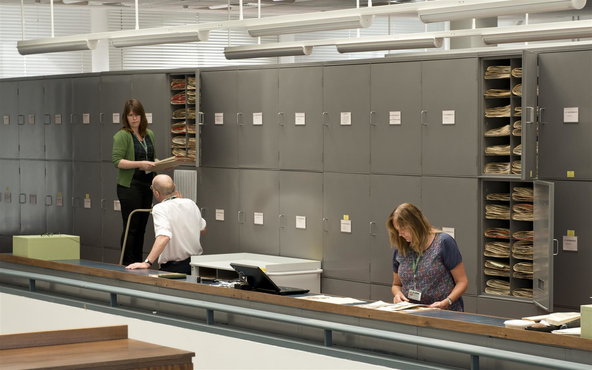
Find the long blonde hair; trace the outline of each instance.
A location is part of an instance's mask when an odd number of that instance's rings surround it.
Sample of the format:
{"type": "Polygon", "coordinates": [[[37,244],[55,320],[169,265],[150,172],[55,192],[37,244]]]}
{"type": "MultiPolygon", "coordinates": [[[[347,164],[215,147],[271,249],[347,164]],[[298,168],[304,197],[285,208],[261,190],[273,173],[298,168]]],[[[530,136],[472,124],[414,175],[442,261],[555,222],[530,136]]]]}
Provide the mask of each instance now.
{"type": "Polygon", "coordinates": [[[422,255],[430,235],[434,231],[428,220],[416,206],[410,203],[403,203],[396,208],[390,215],[386,223],[387,230],[389,234],[389,238],[391,243],[391,247],[396,247],[402,256],[406,256],[409,252],[416,252],[422,255]],[[411,235],[411,243],[407,242],[398,232],[394,225],[395,220],[400,229],[404,228],[408,229],[411,235]]]}

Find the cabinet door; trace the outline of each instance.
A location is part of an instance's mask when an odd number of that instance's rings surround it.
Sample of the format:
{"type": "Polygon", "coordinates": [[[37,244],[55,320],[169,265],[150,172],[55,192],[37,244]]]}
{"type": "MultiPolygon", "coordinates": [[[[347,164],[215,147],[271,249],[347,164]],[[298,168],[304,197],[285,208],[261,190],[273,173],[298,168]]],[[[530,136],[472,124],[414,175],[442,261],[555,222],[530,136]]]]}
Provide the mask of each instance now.
{"type": "Polygon", "coordinates": [[[68,161],[45,161],[46,176],[45,179],[46,194],[45,199],[47,232],[55,234],[61,233],[68,234],[72,234],[72,225],[73,219],[72,214],[73,210],[70,203],[72,196],[72,164],[68,161]]]}
{"type": "Polygon", "coordinates": [[[391,284],[393,279],[392,258],[393,252],[386,227],[386,222],[391,213],[398,205],[408,202],[421,207],[421,177],[405,176],[377,175],[371,175],[370,178],[371,189],[370,203],[371,231],[370,243],[371,271],[371,282],[376,283],[391,284]]]}
{"type": "Polygon", "coordinates": [[[522,180],[531,180],[537,177],[537,171],[536,164],[538,133],[537,134],[538,121],[538,116],[537,112],[538,104],[538,54],[526,49],[523,53],[522,96],[522,153],[521,176],[522,180]]]}
{"type": "Polygon", "coordinates": [[[70,160],[72,157],[72,129],[71,125],[72,103],[72,85],[70,77],[61,79],[52,79],[44,80],[45,93],[44,96],[44,113],[46,158],[52,160],[70,160]]]}
{"type": "MultiPolygon", "coordinates": [[[[166,158],[170,156],[170,123],[169,110],[170,104],[167,95],[168,87],[166,74],[133,74],[131,82],[132,90],[131,97],[139,100],[144,107],[148,119],[148,128],[154,132],[155,136],[156,154],[157,158],[162,159],[166,158]]],[[[120,102],[121,108],[119,109],[122,114],[123,102],[120,102]]]]}
{"type": "Polygon", "coordinates": [[[333,172],[370,173],[370,133],[369,124],[370,102],[370,65],[355,65],[353,66],[333,66],[324,68],[324,86],[323,91],[324,113],[324,170],[333,172]]]}
{"type": "Polygon", "coordinates": [[[122,126],[122,120],[123,108],[127,100],[131,98],[131,75],[112,75],[101,77],[100,108],[99,120],[100,120],[102,146],[101,151],[101,159],[104,161],[112,161],[113,137],[122,126]]]}
{"type": "Polygon", "coordinates": [[[416,61],[411,63],[399,63],[377,64],[371,66],[371,169],[371,173],[415,175],[421,174],[421,114],[421,63],[416,61]]]}
{"type": "Polygon", "coordinates": [[[20,230],[21,208],[19,202],[20,185],[19,168],[19,159],[14,160],[0,160],[0,196],[2,197],[0,200],[0,234],[11,236],[16,234],[20,234],[20,230]]]}
{"type": "Polygon", "coordinates": [[[46,194],[45,187],[45,166],[44,161],[32,160],[24,160],[20,159],[20,187],[19,202],[21,206],[21,234],[29,235],[46,233],[46,212],[44,203],[46,194]]]}
{"type": "Polygon", "coordinates": [[[478,58],[465,59],[442,60],[422,62],[422,104],[423,110],[422,173],[428,175],[476,176],[478,172],[478,121],[479,94],[478,73],[478,58]]]}
{"type": "Polygon", "coordinates": [[[239,228],[240,252],[244,252],[279,255],[279,177],[279,171],[247,170],[239,170],[239,187],[240,221],[239,228]]]}
{"type": "Polygon", "coordinates": [[[102,246],[114,250],[121,250],[121,237],[123,230],[123,222],[120,208],[115,211],[115,201],[118,202],[117,191],[117,179],[118,169],[114,167],[112,163],[101,163],[101,180],[102,184],[101,188],[100,203],[96,203],[95,206],[100,206],[102,219],[102,246]]]}
{"type": "Polygon", "coordinates": [[[323,104],[322,100],[323,88],[323,69],[319,67],[310,67],[306,68],[282,68],[279,72],[279,131],[280,169],[286,169],[305,170],[321,172],[323,168],[322,156],[323,152],[323,131],[322,118],[323,104]]]}
{"type": "Polygon", "coordinates": [[[0,158],[15,159],[19,157],[19,146],[18,105],[18,82],[0,82],[0,158]]]}
{"type": "Polygon", "coordinates": [[[73,233],[80,236],[80,243],[85,246],[102,249],[102,214],[100,205],[101,195],[101,163],[73,162],[73,197],[70,202],[73,208],[73,233]]]}
{"type": "Polygon", "coordinates": [[[76,161],[97,162],[101,162],[101,127],[99,115],[100,111],[100,77],[81,77],[72,79],[72,103],[73,101],[72,134],[73,160],[76,161]]]}
{"type": "Polygon", "coordinates": [[[207,232],[201,236],[200,240],[204,250],[204,254],[212,254],[235,253],[239,252],[239,226],[237,218],[239,207],[239,169],[224,169],[208,168],[202,167],[199,171],[200,183],[198,187],[199,197],[200,200],[198,204],[202,211],[202,217],[206,220],[207,226],[207,232]]]}
{"type": "Polygon", "coordinates": [[[279,161],[278,132],[278,69],[265,69],[263,70],[247,70],[238,72],[238,101],[239,123],[239,167],[244,168],[254,168],[277,169],[279,161]]]}
{"type": "Polygon", "coordinates": [[[201,72],[202,110],[204,114],[204,124],[202,128],[202,166],[207,167],[229,167],[234,168],[238,167],[238,130],[237,117],[238,71],[220,71],[216,72],[201,72]]]}
{"type": "Polygon", "coordinates": [[[592,51],[539,54],[539,179],[592,179],[592,154],[583,147],[588,149],[592,134],[592,70],[592,51]]]}
{"type": "Polygon", "coordinates": [[[323,195],[323,175],[319,173],[296,172],[282,171],[280,175],[280,255],[290,257],[318,260],[322,260],[322,235],[323,195]]]}
{"type": "Polygon", "coordinates": [[[466,178],[422,177],[422,211],[433,226],[437,228],[454,228],[454,237],[461,253],[468,281],[468,287],[466,293],[475,295],[478,293],[479,279],[482,270],[480,260],[478,242],[479,210],[477,201],[478,193],[478,180],[466,178]]]}
{"type": "Polygon", "coordinates": [[[370,251],[368,247],[370,235],[370,219],[369,208],[370,180],[369,175],[328,173],[324,172],[324,208],[323,213],[324,217],[323,264],[323,277],[351,280],[361,282],[368,282],[370,278],[370,251]]]}
{"type": "Polygon", "coordinates": [[[44,148],[45,142],[43,106],[44,105],[43,80],[31,80],[29,81],[22,81],[18,83],[19,91],[19,98],[18,100],[19,114],[18,120],[19,134],[20,158],[35,159],[45,159],[45,150],[44,148]]]}

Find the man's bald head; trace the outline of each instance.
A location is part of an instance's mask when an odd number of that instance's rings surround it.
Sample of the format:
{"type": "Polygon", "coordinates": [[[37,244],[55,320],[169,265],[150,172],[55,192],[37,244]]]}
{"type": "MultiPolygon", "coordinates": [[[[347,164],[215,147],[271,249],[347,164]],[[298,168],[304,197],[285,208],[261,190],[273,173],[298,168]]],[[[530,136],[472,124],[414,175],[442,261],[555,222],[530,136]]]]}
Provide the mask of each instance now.
{"type": "Polygon", "coordinates": [[[171,177],[167,175],[162,174],[154,177],[152,184],[153,188],[160,193],[161,196],[165,198],[174,195],[176,191],[175,185],[171,177]]]}

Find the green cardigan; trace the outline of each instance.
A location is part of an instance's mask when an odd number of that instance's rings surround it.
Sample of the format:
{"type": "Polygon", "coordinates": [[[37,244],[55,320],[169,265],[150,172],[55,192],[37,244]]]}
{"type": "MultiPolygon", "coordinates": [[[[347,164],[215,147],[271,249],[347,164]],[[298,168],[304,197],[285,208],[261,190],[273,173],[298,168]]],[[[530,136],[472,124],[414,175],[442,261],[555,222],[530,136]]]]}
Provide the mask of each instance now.
{"type": "MultiPolygon", "coordinates": [[[[134,147],[132,134],[124,130],[119,130],[113,137],[113,142],[112,161],[116,169],[121,159],[125,159],[131,161],[135,161],[134,147]]],[[[125,187],[130,187],[135,170],[136,169],[118,169],[117,184],[121,185],[125,187]]],[[[153,132],[147,128],[147,134],[150,138],[153,144],[155,143],[153,132]]],[[[156,151],[155,153],[155,159],[156,157],[156,151]]]]}

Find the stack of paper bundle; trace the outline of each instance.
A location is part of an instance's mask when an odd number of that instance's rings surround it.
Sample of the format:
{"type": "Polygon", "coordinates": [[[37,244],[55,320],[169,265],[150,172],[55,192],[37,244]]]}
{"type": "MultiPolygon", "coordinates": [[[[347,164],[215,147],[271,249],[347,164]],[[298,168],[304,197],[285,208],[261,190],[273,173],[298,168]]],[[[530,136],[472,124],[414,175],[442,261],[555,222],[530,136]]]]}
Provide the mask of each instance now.
{"type": "Polygon", "coordinates": [[[487,237],[496,238],[509,239],[510,237],[510,230],[506,228],[487,228],[483,234],[487,237]]]}
{"type": "Polygon", "coordinates": [[[486,260],[485,265],[484,273],[489,276],[494,276],[509,277],[510,273],[510,267],[508,263],[490,260],[486,260]]]}
{"type": "Polygon", "coordinates": [[[522,84],[518,84],[512,88],[512,93],[517,96],[522,96],[522,84]]]}
{"type": "Polygon", "coordinates": [[[486,165],[484,169],[484,173],[489,174],[509,174],[510,172],[510,163],[508,162],[491,162],[487,164],[486,165]]]}
{"type": "Polygon", "coordinates": [[[498,128],[491,129],[485,132],[484,136],[487,137],[498,137],[509,136],[511,132],[511,130],[510,125],[506,125],[498,128]]]}
{"type": "Polygon", "coordinates": [[[522,221],[533,221],[533,206],[532,204],[528,204],[520,203],[521,204],[516,204],[512,206],[513,213],[512,218],[513,220],[522,221]]]}
{"type": "Polygon", "coordinates": [[[510,145],[493,145],[495,146],[490,146],[486,147],[485,152],[486,155],[491,156],[501,156],[510,155],[510,145]]]}
{"type": "Polygon", "coordinates": [[[514,129],[512,132],[513,135],[516,136],[521,136],[521,120],[515,121],[513,125],[514,129]]]}
{"type": "Polygon", "coordinates": [[[518,78],[522,78],[522,69],[523,68],[520,67],[512,69],[511,74],[514,77],[518,78]]]}
{"type": "Polygon", "coordinates": [[[513,271],[514,269],[513,276],[515,278],[528,279],[532,279],[533,277],[533,263],[531,262],[520,262],[513,265],[513,271]]]}
{"type": "Polygon", "coordinates": [[[533,289],[529,288],[517,288],[512,291],[512,295],[516,297],[525,298],[533,298],[533,289]]]}
{"type": "Polygon", "coordinates": [[[488,257],[503,258],[510,258],[510,247],[508,242],[492,241],[494,242],[486,242],[485,247],[484,256],[488,257]]]}
{"type": "Polygon", "coordinates": [[[485,109],[485,117],[493,118],[500,117],[510,117],[510,112],[511,106],[509,105],[505,105],[507,106],[503,106],[488,108],[485,109]]]}
{"type": "Polygon", "coordinates": [[[515,187],[513,188],[512,199],[513,199],[517,201],[525,201],[532,202],[534,197],[533,190],[532,188],[520,187],[515,187]]]}
{"type": "Polygon", "coordinates": [[[518,145],[514,148],[512,152],[514,152],[512,153],[518,156],[521,156],[521,144],[518,145]]]}
{"type": "Polygon", "coordinates": [[[488,204],[485,206],[486,212],[486,218],[489,219],[494,219],[509,220],[510,218],[510,210],[509,206],[503,205],[492,204],[488,204]]]}
{"type": "Polygon", "coordinates": [[[486,195],[486,200],[499,201],[510,201],[510,194],[508,193],[491,193],[486,195]]]}
{"type": "Polygon", "coordinates": [[[491,279],[487,280],[486,285],[485,292],[490,294],[499,295],[510,295],[510,286],[509,282],[504,280],[498,279],[491,279]]]}
{"type": "Polygon", "coordinates": [[[510,66],[489,66],[486,70],[485,75],[485,79],[499,79],[510,78],[511,68],[510,66]]]}
{"type": "Polygon", "coordinates": [[[517,259],[533,260],[533,241],[518,241],[513,244],[512,249],[512,256],[517,259]]]}
{"type": "Polygon", "coordinates": [[[505,98],[510,97],[510,90],[506,89],[487,89],[484,95],[487,98],[505,98]]]}
{"type": "Polygon", "coordinates": [[[522,240],[533,241],[533,237],[534,235],[533,231],[517,231],[512,234],[513,239],[522,240]]]}
{"type": "Polygon", "coordinates": [[[511,172],[514,174],[521,174],[521,162],[520,160],[516,160],[512,162],[512,167],[511,172]]]}

